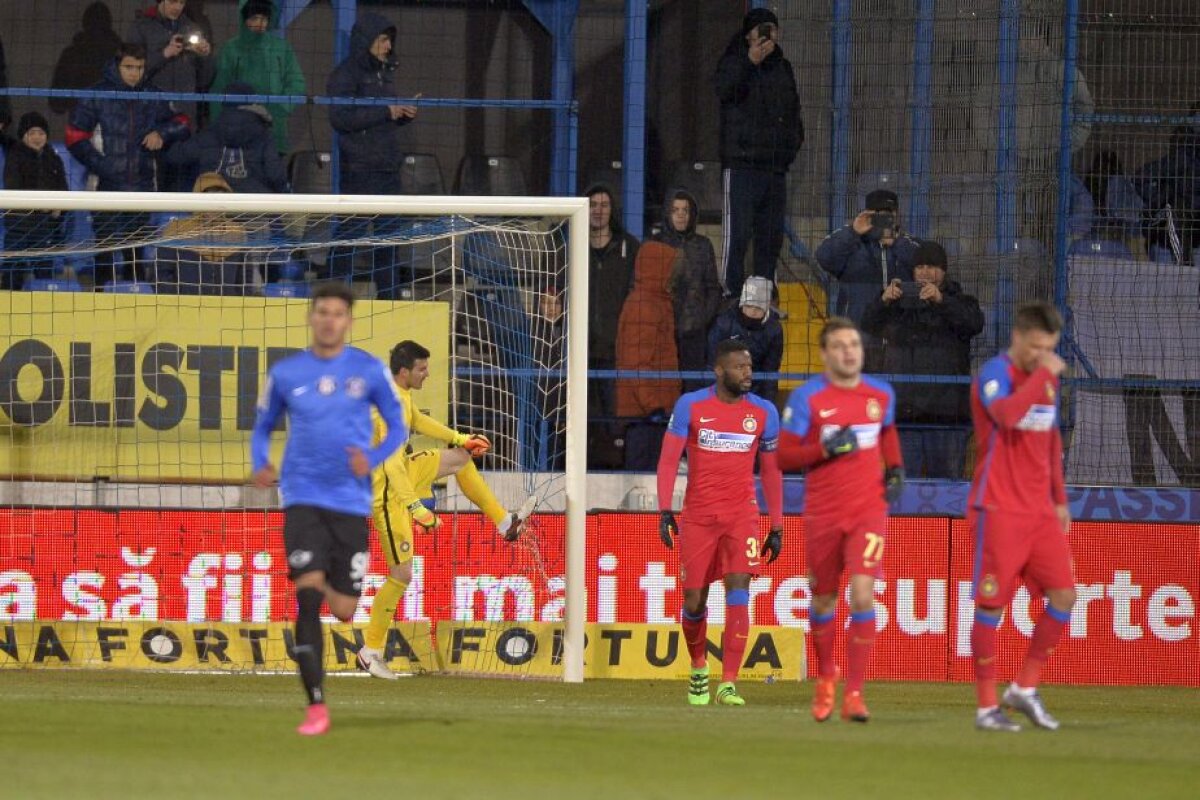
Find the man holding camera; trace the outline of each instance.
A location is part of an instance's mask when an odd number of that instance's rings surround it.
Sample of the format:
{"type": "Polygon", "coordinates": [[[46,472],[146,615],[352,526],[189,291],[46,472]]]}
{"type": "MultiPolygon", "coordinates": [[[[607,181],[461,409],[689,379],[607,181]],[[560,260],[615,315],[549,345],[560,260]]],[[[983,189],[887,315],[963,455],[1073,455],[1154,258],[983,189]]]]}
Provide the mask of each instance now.
{"type": "MultiPolygon", "coordinates": [[[[867,308],[893,280],[912,281],[917,242],[901,231],[898,196],[892,191],[877,188],[866,196],[866,207],[849,224],[827,236],[817,249],[816,257],[820,267],[838,280],[838,291],[833,313],[860,323],[867,308]]],[[[868,351],[868,370],[873,371],[872,356],[873,342],[865,341],[868,351]]]]}
{"type": "MultiPolygon", "coordinates": [[[[165,92],[205,92],[211,84],[215,75],[215,65],[212,46],[201,30],[185,13],[186,0],[158,0],[157,4],[140,11],[127,40],[140,45],[146,50],[146,79],[149,84],[165,92]]],[[[193,102],[175,103],[175,107],[185,114],[195,127],[197,118],[197,104],[193,102]]]]}
{"type": "MultiPolygon", "coordinates": [[[[970,375],[970,340],[983,330],[984,320],[977,298],[965,293],[957,282],[946,279],[947,259],[944,249],[934,241],[922,242],[915,251],[915,281],[893,280],[867,308],[862,319],[862,327],[880,340],[882,349],[881,372],[910,375],[970,375]]],[[[970,426],[969,385],[896,384],[896,409],[903,457],[909,476],[952,479],[962,477],[964,453],[970,426]],[[916,429],[905,429],[906,423],[916,429]]]]}

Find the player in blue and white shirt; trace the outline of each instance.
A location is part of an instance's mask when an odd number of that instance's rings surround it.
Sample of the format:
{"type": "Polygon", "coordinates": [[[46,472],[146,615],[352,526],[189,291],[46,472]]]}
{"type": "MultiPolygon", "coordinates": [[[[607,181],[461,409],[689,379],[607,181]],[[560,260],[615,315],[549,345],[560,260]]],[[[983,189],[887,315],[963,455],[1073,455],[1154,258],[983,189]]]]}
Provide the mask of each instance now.
{"type": "Polygon", "coordinates": [[[265,488],[279,480],[285,515],[284,540],[298,608],[295,630],[295,656],[310,704],[299,734],[320,735],[329,729],[329,718],[323,695],[323,639],[319,614],[324,601],[337,618],[348,621],[355,611],[369,559],[367,518],[371,511],[371,471],[399,448],[409,436],[399,400],[384,362],[362,350],[345,345],[352,321],[353,296],[343,283],[319,285],[313,292],[309,316],[312,339],[311,348],[277,363],[270,371],[259,405],[251,446],[254,485],[265,488]],[[286,411],[290,428],[280,474],[269,460],[269,434],[286,411]],[[375,406],[387,425],[387,436],[376,448],[370,448],[373,428],[370,407],[375,406]]]}

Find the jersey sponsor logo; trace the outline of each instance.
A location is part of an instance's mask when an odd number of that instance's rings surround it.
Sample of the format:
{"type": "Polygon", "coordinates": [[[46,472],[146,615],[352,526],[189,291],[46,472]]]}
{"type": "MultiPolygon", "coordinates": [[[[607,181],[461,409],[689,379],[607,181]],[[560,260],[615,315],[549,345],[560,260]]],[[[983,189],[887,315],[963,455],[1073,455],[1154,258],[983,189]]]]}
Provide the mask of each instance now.
{"type": "Polygon", "coordinates": [[[1018,430],[1042,432],[1048,431],[1054,426],[1056,419],[1056,410],[1054,405],[1033,404],[1016,426],[1018,430]]]}
{"type": "Polygon", "coordinates": [[[993,379],[986,382],[983,388],[985,397],[990,399],[996,396],[999,390],[1000,385],[998,380],[993,379]]]}
{"type": "Polygon", "coordinates": [[[825,419],[830,417],[837,413],[838,409],[836,407],[831,409],[821,409],[817,412],[820,418],[825,419]]]}
{"type": "Polygon", "coordinates": [[[366,394],[366,381],[360,377],[356,376],[348,379],[346,383],[346,391],[349,396],[354,399],[362,399],[366,394]]]}
{"type": "Polygon", "coordinates": [[[742,427],[746,432],[751,433],[755,432],[757,428],[757,420],[752,416],[748,416],[743,420],[742,427]]]}
{"type": "MultiPolygon", "coordinates": [[[[882,426],[878,423],[865,423],[847,426],[854,432],[860,450],[873,448],[877,446],[882,426]]],[[[842,425],[822,425],[820,436],[822,443],[842,429],[842,425]]]]}
{"type": "Polygon", "coordinates": [[[332,395],[336,389],[336,379],[332,376],[326,375],[321,377],[318,381],[317,389],[320,394],[326,396],[332,395]]]}
{"type": "Polygon", "coordinates": [[[880,404],[875,398],[871,398],[867,401],[866,408],[866,413],[869,419],[873,421],[877,421],[881,419],[882,415],[882,409],[880,404]]]}
{"type": "Polygon", "coordinates": [[[751,435],[718,431],[710,429],[701,429],[698,433],[697,442],[700,449],[712,452],[749,452],[755,443],[756,437],[751,435]]]}

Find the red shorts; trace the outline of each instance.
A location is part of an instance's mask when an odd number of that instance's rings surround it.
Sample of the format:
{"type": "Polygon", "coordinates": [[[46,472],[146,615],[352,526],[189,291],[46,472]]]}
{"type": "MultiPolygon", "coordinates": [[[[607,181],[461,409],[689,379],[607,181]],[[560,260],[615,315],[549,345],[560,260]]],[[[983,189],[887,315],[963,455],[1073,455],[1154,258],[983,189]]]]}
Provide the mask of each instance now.
{"type": "Polygon", "coordinates": [[[815,595],[836,594],[843,570],[850,575],[867,575],[876,578],[883,578],[882,562],[884,551],[887,517],[886,511],[871,511],[852,517],[836,517],[832,516],[806,517],[805,536],[805,551],[810,577],[810,590],[815,595]]]}
{"type": "Polygon", "coordinates": [[[759,548],[759,520],[756,508],[753,513],[721,515],[682,515],[680,521],[679,545],[680,549],[680,576],[684,589],[697,589],[705,587],[729,574],[743,573],[756,574],[760,565],[759,548]]]}
{"type": "Polygon", "coordinates": [[[1019,579],[1023,581],[1037,597],[1046,590],[1073,588],[1075,584],[1070,548],[1056,515],[972,510],[968,515],[968,522],[975,537],[973,560],[974,598],[977,604],[992,608],[1005,607],[1011,600],[1019,579]]]}

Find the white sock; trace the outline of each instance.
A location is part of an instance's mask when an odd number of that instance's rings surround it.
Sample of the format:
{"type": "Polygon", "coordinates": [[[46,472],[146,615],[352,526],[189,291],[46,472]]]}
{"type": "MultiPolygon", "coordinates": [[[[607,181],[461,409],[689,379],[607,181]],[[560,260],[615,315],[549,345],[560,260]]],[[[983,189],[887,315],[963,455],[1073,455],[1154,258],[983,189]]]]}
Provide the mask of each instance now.
{"type": "Polygon", "coordinates": [[[977,719],[981,719],[997,709],[999,706],[991,706],[985,707],[977,708],[977,719]]]}
{"type": "Polygon", "coordinates": [[[1021,695],[1023,697],[1028,697],[1033,695],[1036,691],[1036,687],[1022,687],[1013,682],[1010,686],[1010,690],[1017,694],[1021,695]]]}

